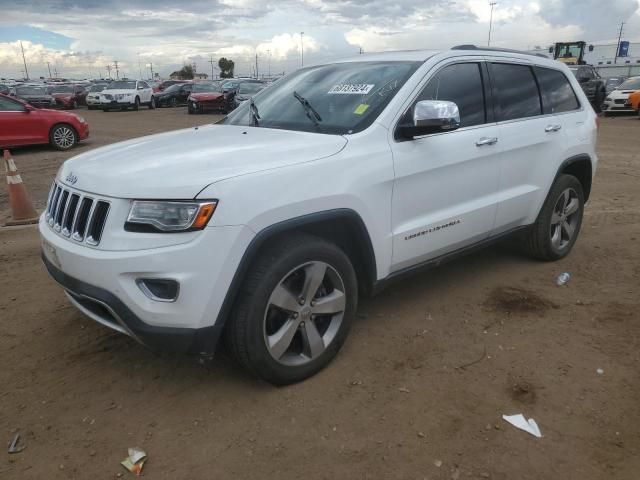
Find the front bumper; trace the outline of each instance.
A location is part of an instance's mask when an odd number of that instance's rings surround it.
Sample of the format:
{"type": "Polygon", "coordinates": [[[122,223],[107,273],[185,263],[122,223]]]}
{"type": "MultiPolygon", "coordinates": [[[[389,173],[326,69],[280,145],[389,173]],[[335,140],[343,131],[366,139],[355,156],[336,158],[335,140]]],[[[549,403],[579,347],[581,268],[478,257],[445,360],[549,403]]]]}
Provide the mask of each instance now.
{"type": "Polygon", "coordinates": [[[613,100],[607,101],[606,99],[603,105],[603,111],[610,113],[617,113],[632,112],[634,111],[629,104],[625,103],[616,102],[613,100]]]}
{"type": "Polygon", "coordinates": [[[126,334],[152,349],[212,355],[224,322],[219,316],[228,289],[243,252],[253,236],[253,232],[245,226],[208,227],[194,235],[188,242],[163,247],[121,251],[105,250],[80,244],[55,232],[42,217],[39,225],[43,243],[43,260],[51,277],[64,288],[72,303],[85,314],[99,323],[126,334]],[[180,294],[174,302],[157,301],[149,297],[135,282],[141,278],[169,278],[180,282],[180,294]]]}

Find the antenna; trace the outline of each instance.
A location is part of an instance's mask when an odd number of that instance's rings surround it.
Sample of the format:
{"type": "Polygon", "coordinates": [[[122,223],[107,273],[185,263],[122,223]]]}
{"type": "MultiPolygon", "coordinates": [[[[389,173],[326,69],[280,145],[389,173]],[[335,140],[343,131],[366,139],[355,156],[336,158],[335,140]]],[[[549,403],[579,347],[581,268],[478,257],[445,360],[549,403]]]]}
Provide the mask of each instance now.
{"type": "Polygon", "coordinates": [[[497,6],[497,2],[490,2],[489,4],[491,9],[490,16],[490,20],[489,29],[487,46],[490,46],[492,29],[492,25],[493,11],[496,4],[497,6]]]}

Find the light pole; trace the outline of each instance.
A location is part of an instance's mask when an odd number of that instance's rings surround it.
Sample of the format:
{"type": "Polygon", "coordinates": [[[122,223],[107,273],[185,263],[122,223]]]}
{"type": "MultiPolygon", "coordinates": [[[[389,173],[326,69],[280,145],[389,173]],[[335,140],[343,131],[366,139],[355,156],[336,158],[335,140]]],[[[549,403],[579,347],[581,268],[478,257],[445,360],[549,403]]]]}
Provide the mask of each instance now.
{"type": "Polygon", "coordinates": [[[267,50],[268,56],[268,76],[269,80],[271,78],[270,69],[271,54],[271,50],[269,49],[267,50]]]}
{"type": "Polygon", "coordinates": [[[304,32],[300,32],[301,48],[301,66],[304,66],[304,47],[303,40],[304,32]]]}
{"type": "Polygon", "coordinates": [[[489,47],[490,45],[491,39],[492,23],[493,11],[496,4],[497,6],[497,2],[490,2],[489,4],[491,9],[490,14],[490,20],[489,29],[487,46],[489,47]]]}

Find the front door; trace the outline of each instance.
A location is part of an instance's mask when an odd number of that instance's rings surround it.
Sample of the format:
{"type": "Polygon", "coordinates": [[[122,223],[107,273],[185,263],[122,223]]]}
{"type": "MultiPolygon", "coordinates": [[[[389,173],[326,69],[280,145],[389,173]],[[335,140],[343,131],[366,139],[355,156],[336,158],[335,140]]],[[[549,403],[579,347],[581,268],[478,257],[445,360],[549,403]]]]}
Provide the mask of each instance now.
{"type": "Polygon", "coordinates": [[[24,145],[41,142],[40,122],[37,111],[30,111],[21,103],[6,97],[0,97],[0,147],[4,147],[24,145]]]}
{"type": "MultiPolygon", "coordinates": [[[[431,76],[413,104],[421,100],[447,100],[456,103],[460,112],[461,126],[458,130],[422,136],[411,140],[392,139],[391,146],[394,160],[395,176],[392,210],[393,253],[392,268],[395,272],[487,238],[492,231],[496,212],[496,195],[499,177],[499,154],[501,147],[498,128],[492,118],[487,89],[488,81],[484,65],[479,61],[457,62],[442,67],[431,76]]],[[[400,122],[410,122],[413,114],[413,105],[402,118],[400,122]]]]}

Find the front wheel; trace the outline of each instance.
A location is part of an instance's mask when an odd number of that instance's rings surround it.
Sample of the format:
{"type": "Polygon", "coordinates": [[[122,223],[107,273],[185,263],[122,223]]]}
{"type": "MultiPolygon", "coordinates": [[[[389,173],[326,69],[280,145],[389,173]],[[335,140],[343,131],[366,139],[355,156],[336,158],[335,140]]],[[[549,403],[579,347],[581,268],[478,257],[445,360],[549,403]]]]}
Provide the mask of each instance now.
{"type": "Polygon", "coordinates": [[[154,109],[156,108],[156,104],[155,97],[152,96],[149,103],[149,109],[154,109]]]}
{"type": "Polygon", "coordinates": [[[345,340],[357,307],[358,289],[354,269],[345,253],[335,245],[317,237],[299,234],[282,239],[263,250],[246,277],[232,314],[225,328],[226,343],[234,357],[250,372],[275,385],[285,385],[300,381],[317,373],[335,357],[345,340]]]}
{"type": "Polygon", "coordinates": [[[140,101],[139,97],[136,97],[133,104],[132,109],[135,111],[139,111],[140,101]]]}
{"type": "Polygon", "coordinates": [[[534,257],[542,260],[551,261],[560,259],[569,254],[580,232],[584,208],[584,195],[582,185],[575,176],[565,174],[561,174],[553,185],[535,223],[528,233],[525,243],[526,250],[534,257]]]}
{"type": "Polygon", "coordinates": [[[65,124],[60,124],[51,129],[50,134],[50,144],[59,150],[68,150],[77,144],[78,140],[78,136],[75,130],[72,126],[65,124]]]}

